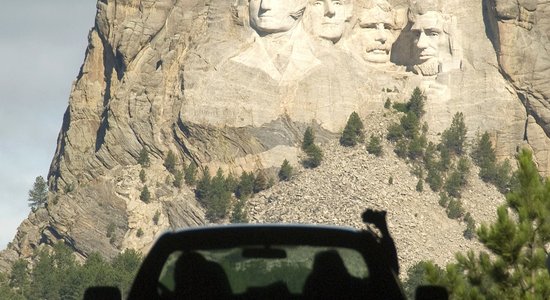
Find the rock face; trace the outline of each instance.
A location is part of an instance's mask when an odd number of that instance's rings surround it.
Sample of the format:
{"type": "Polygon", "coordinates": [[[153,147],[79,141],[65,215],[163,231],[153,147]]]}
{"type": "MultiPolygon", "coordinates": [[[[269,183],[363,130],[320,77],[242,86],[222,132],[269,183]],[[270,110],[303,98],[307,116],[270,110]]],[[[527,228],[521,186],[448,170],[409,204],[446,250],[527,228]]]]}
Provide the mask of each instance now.
{"type": "Polygon", "coordinates": [[[464,112],[470,138],[487,130],[492,136],[500,158],[512,157],[519,145],[528,142],[535,151],[541,169],[546,175],[550,164],[550,154],[547,149],[550,117],[548,109],[550,57],[548,35],[550,24],[548,3],[532,1],[490,0],[485,1],[463,0],[348,0],[336,5],[331,1],[286,0],[282,1],[242,0],[130,0],[120,1],[98,0],[95,26],[90,32],[86,57],[72,91],[48,179],[52,193],[48,206],[30,215],[2,257],[6,261],[29,256],[34,248],[62,239],[85,257],[93,249],[110,256],[125,248],[146,249],[161,230],[205,224],[204,211],[189,188],[173,188],[173,176],[161,165],[170,150],[176,154],[178,170],[191,163],[233,173],[278,167],[284,159],[297,162],[301,137],[306,126],[315,126],[319,141],[330,141],[341,132],[350,113],[355,111],[369,123],[369,115],[381,112],[385,101],[405,101],[416,86],[420,87],[427,97],[426,118],[433,138],[447,128],[456,112],[464,112]],[[146,181],[139,180],[141,168],[136,159],[143,148],[150,154],[151,166],[144,168],[146,181]],[[140,201],[140,194],[146,185],[151,192],[151,202],[140,201]]]}

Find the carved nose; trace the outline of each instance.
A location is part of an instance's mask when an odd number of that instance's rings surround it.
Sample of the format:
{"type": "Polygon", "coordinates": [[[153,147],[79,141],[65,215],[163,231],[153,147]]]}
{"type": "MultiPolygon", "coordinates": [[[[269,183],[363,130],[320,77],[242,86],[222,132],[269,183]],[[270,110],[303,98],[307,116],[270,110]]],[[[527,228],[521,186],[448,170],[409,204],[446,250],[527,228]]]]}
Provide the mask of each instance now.
{"type": "Polygon", "coordinates": [[[335,14],[334,5],[331,0],[327,0],[329,1],[325,1],[325,16],[329,17],[333,17],[335,14]]]}
{"type": "Polygon", "coordinates": [[[387,38],[386,34],[384,30],[384,25],[382,24],[378,24],[377,27],[377,33],[376,38],[375,36],[376,41],[381,42],[379,43],[383,44],[386,42],[387,38]]]}
{"type": "Polygon", "coordinates": [[[424,49],[428,47],[428,39],[426,35],[423,31],[421,31],[418,38],[417,43],[417,47],[421,49],[424,49]]]}

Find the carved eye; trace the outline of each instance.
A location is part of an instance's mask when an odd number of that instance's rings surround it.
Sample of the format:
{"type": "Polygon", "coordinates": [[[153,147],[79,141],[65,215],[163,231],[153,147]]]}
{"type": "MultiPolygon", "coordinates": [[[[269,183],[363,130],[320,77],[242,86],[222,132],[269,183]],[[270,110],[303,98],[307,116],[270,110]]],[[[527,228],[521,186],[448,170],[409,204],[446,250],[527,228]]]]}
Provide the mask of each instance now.
{"type": "Polygon", "coordinates": [[[428,36],[431,37],[435,37],[439,36],[439,32],[431,30],[428,30],[424,33],[428,36]]]}
{"type": "Polygon", "coordinates": [[[389,30],[393,29],[393,26],[392,25],[388,23],[384,23],[384,29],[389,30]]]}
{"type": "Polygon", "coordinates": [[[332,3],[335,5],[342,5],[342,2],[340,1],[333,1],[332,3]]]}
{"type": "Polygon", "coordinates": [[[377,24],[375,23],[368,23],[370,24],[365,24],[361,26],[362,28],[373,29],[377,29],[377,24]]]}
{"type": "Polygon", "coordinates": [[[323,2],[321,1],[317,1],[313,4],[316,6],[320,6],[323,5],[323,2]]]}

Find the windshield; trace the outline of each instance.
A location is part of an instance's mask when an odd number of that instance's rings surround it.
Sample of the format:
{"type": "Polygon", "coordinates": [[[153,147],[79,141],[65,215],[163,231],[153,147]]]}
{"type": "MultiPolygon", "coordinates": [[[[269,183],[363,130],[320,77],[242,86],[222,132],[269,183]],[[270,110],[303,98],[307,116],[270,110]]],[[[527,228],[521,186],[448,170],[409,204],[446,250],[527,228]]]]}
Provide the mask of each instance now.
{"type": "Polygon", "coordinates": [[[187,252],[178,251],[171,254],[165,264],[159,280],[160,293],[178,294],[185,290],[191,293],[197,293],[189,291],[195,287],[201,287],[201,275],[211,282],[214,278],[221,282],[216,290],[225,290],[234,295],[245,294],[270,289],[274,289],[296,295],[307,293],[308,287],[318,286],[329,275],[332,281],[365,283],[369,273],[367,266],[361,254],[354,249],[305,246],[295,246],[273,245],[268,248],[257,246],[187,252]],[[227,283],[229,287],[222,287],[227,283]]]}

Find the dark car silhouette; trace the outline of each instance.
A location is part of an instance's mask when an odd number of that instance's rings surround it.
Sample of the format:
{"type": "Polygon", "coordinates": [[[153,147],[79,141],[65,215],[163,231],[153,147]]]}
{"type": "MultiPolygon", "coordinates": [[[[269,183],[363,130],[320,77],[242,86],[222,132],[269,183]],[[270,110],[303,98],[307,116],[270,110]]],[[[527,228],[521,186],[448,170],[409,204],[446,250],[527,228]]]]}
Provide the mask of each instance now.
{"type": "MultiPolygon", "coordinates": [[[[406,299],[389,262],[384,247],[372,232],[344,227],[311,225],[266,224],[201,227],[166,233],[159,238],[145,258],[128,295],[128,299],[406,299]]],[[[112,288],[92,288],[87,291],[87,298],[120,299],[120,291],[112,288]]]]}

